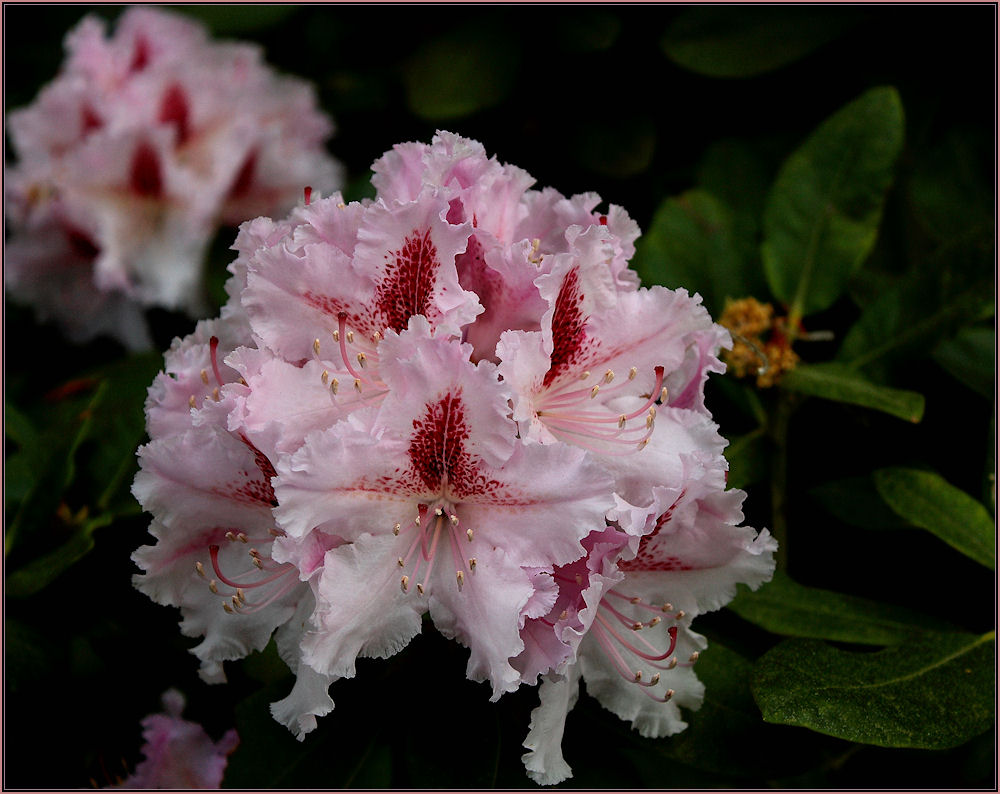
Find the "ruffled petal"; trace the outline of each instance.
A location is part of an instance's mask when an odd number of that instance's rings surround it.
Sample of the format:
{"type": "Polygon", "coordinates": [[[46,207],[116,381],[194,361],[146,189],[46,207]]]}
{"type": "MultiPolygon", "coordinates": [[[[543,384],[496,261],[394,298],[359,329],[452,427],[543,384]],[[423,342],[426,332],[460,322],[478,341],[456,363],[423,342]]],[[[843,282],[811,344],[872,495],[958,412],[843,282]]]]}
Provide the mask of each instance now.
{"type": "Polygon", "coordinates": [[[539,688],[539,705],[532,711],[528,734],[522,745],[530,751],[521,756],[529,777],[539,785],[554,785],[572,777],[572,770],[563,758],[561,746],[566,717],[578,699],[580,674],[577,666],[572,666],[563,677],[545,677],[539,688]]]}

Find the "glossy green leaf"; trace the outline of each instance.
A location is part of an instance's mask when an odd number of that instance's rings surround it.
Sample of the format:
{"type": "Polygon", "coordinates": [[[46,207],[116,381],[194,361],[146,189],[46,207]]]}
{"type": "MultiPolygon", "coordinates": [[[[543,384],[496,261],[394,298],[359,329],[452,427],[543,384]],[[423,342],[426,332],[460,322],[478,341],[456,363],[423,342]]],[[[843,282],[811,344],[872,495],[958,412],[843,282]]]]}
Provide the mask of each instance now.
{"type": "Polygon", "coordinates": [[[876,488],[872,477],[867,477],[851,477],[828,482],[810,489],[809,494],[822,504],[827,511],[846,524],[872,530],[892,530],[908,528],[914,525],[898,515],[887,506],[876,488]]]}
{"type": "Polygon", "coordinates": [[[648,230],[638,241],[633,265],[645,284],[659,284],[672,288],[683,287],[691,293],[700,293],[712,314],[721,313],[726,297],[737,298],[750,294],[743,264],[733,238],[731,214],[725,205],[706,191],[693,190],[664,201],[656,211],[648,230]]]}
{"type": "Polygon", "coordinates": [[[855,15],[838,9],[795,7],[706,7],[688,8],[676,18],[661,40],[661,49],[676,63],[695,72],[714,77],[750,77],[790,64],[837,37],[856,20],[855,15]]]}
{"type": "Polygon", "coordinates": [[[911,523],[929,531],[957,550],[983,565],[995,570],[996,554],[996,528],[993,519],[981,503],[933,472],[895,467],[877,470],[874,474],[875,485],[885,502],[899,515],[911,523]]]}
{"type": "Polygon", "coordinates": [[[519,60],[519,51],[513,38],[504,37],[499,30],[477,26],[453,30],[423,41],[405,67],[402,75],[408,108],[420,118],[433,121],[458,119],[501,103],[511,89],[519,60]]]}
{"type": "Polygon", "coordinates": [[[873,88],[826,120],[784,163],[771,190],[764,213],[762,255],[765,272],[774,296],[790,305],[793,318],[827,309],[843,293],[852,274],[861,266],[875,242],[885,197],[903,141],[903,109],[896,89],[889,87],[873,88]]]}
{"type": "Polygon", "coordinates": [[[933,633],[871,654],[838,649],[818,640],[785,640],[759,659],[755,667],[752,685],[754,696],[766,721],[803,727],[850,741],[887,747],[943,749],[959,745],[988,729],[995,721],[994,681],[995,665],[995,633],[980,636],[961,633],[933,633]]]}
{"type": "Polygon", "coordinates": [[[993,328],[966,328],[953,338],[942,341],[932,352],[933,360],[958,380],[985,397],[993,398],[996,382],[996,334],[993,328]]]}
{"type": "Polygon", "coordinates": [[[879,385],[871,382],[860,373],[842,364],[832,362],[800,366],[784,375],[780,385],[787,390],[840,402],[853,404],[881,411],[914,423],[921,421],[924,409],[924,397],[918,393],[879,385]]]}
{"type": "Polygon", "coordinates": [[[753,592],[744,588],[727,607],[743,618],[775,634],[796,637],[806,637],[875,645],[890,645],[904,642],[916,635],[935,629],[948,630],[948,626],[919,613],[899,607],[822,589],[803,586],[779,571],[770,582],[753,592]]]}

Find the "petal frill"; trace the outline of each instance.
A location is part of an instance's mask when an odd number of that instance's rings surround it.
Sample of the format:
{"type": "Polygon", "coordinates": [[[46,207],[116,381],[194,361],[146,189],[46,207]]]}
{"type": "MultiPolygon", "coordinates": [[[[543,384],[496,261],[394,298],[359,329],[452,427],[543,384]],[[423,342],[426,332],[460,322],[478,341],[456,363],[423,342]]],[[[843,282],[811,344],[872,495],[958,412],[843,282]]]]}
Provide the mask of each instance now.
{"type": "Polygon", "coordinates": [[[544,677],[539,688],[539,705],[532,711],[528,734],[522,745],[529,751],[521,756],[529,777],[538,785],[554,785],[572,777],[572,770],[564,759],[561,747],[567,713],[574,707],[579,695],[579,669],[574,664],[563,677],[544,677]]]}
{"type": "Polygon", "coordinates": [[[355,675],[355,663],[358,656],[386,658],[398,652],[421,630],[421,614],[426,610],[426,599],[413,592],[402,592],[396,559],[405,553],[406,537],[362,535],[352,542],[327,551],[315,589],[317,603],[312,625],[302,641],[303,660],[320,674],[347,679],[355,675]]]}
{"type": "MultiPolygon", "coordinates": [[[[626,679],[591,632],[581,643],[578,656],[580,671],[589,694],[597,699],[603,707],[630,723],[643,737],[660,738],[678,733],[688,727],[681,714],[680,707],[696,710],[700,707],[704,694],[704,686],[697,678],[694,667],[679,664],[671,670],[657,670],[660,677],[656,686],[645,687],[630,678],[626,679]],[[656,701],[651,695],[663,698],[670,688],[675,691],[667,702],[656,701]]],[[[681,625],[678,629],[675,653],[678,659],[687,659],[693,652],[703,650],[707,644],[704,638],[681,625]]],[[[642,633],[652,647],[662,653],[669,647],[669,639],[666,632],[646,629],[642,633]]],[[[648,671],[643,677],[649,682],[648,671]]]]}
{"type": "Polygon", "coordinates": [[[430,591],[429,608],[435,626],[444,636],[456,639],[471,650],[466,674],[473,681],[489,681],[493,689],[492,700],[496,700],[504,693],[515,689],[521,684],[521,675],[511,665],[509,660],[520,653],[524,646],[519,631],[521,613],[534,591],[530,578],[517,562],[501,549],[491,549],[485,544],[476,544],[477,565],[459,588],[454,571],[440,563],[435,570],[437,581],[430,591]]]}
{"type": "Polygon", "coordinates": [[[335,678],[319,673],[303,661],[301,645],[315,607],[315,598],[308,592],[300,601],[295,613],[290,620],[277,629],[275,636],[278,653],[295,674],[296,678],[292,691],[284,698],[271,704],[270,710],[276,720],[287,727],[301,742],[316,726],[316,719],[332,711],[335,705],[328,691],[335,678]]]}

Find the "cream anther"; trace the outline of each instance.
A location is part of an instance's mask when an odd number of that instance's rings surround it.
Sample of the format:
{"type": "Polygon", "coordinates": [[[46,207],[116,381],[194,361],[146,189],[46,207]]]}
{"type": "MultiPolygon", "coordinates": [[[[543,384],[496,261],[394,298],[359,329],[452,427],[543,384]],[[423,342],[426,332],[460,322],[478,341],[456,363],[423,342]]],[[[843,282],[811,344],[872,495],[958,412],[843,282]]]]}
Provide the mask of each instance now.
{"type": "Polygon", "coordinates": [[[440,517],[443,516],[444,512],[442,508],[438,507],[439,508],[436,508],[434,512],[436,516],[440,517]]]}
{"type": "Polygon", "coordinates": [[[691,654],[689,658],[689,662],[693,663],[697,661],[700,655],[701,654],[697,651],[696,651],[691,654]]]}
{"type": "Polygon", "coordinates": [[[346,340],[348,344],[353,344],[354,340],[354,335],[353,331],[349,330],[346,333],[346,340]]]}
{"type": "Polygon", "coordinates": [[[579,377],[581,381],[589,379],[590,375],[591,374],[589,370],[585,370],[579,377]]]}
{"type": "Polygon", "coordinates": [[[339,330],[333,330],[331,333],[334,342],[339,344],[340,339],[340,335],[339,330]]]}
{"type": "Polygon", "coordinates": [[[227,601],[222,601],[222,605],[225,611],[229,614],[234,614],[234,611],[227,601]]]}
{"type": "Polygon", "coordinates": [[[669,612],[673,610],[673,606],[671,603],[667,602],[662,605],[661,610],[663,612],[669,612]]]}
{"type": "Polygon", "coordinates": [[[248,537],[245,533],[241,532],[237,534],[237,538],[244,544],[248,543],[248,537]]]}
{"type": "Polygon", "coordinates": [[[414,523],[418,526],[422,525],[421,524],[421,518],[419,514],[414,518],[414,523]]]}
{"type": "Polygon", "coordinates": [[[241,602],[237,595],[230,596],[234,608],[239,609],[241,605],[241,602]]]}
{"type": "Polygon", "coordinates": [[[565,609],[560,613],[559,618],[561,620],[565,620],[568,616],[568,610],[565,609]]]}
{"type": "Polygon", "coordinates": [[[362,389],[361,384],[361,380],[356,378],[354,381],[354,388],[355,388],[357,392],[361,393],[362,389]]]}
{"type": "Polygon", "coordinates": [[[401,530],[401,524],[397,522],[394,526],[393,529],[393,534],[397,536],[398,536],[401,530]]]}
{"type": "Polygon", "coordinates": [[[336,395],[338,391],[339,386],[339,382],[335,377],[330,384],[330,388],[333,394],[336,395]]]}
{"type": "Polygon", "coordinates": [[[217,581],[213,579],[209,581],[209,588],[212,593],[217,595],[218,593],[217,581]]]}
{"type": "Polygon", "coordinates": [[[627,420],[627,418],[625,414],[621,414],[619,418],[618,425],[619,429],[624,428],[627,420]]]}
{"type": "Polygon", "coordinates": [[[676,692],[672,689],[668,689],[664,697],[664,702],[665,702],[671,699],[675,693],[676,692]]]}
{"type": "Polygon", "coordinates": [[[195,565],[197,573],[203,578],[207,577],[206,576],[203,565],[200,561],[196,561],[195,565]]]}
{"type": "Polygon", "coordinates": [[[591,389],[590,396],[591,399],[595,398],[599,392],[600,387],[599,383],[598,385],[596,385],[591,389]]]}
{"type": "Polygon", "coordinates": [[[192,408],[192,409],[196,407],[196,401],[194,395],[190,395],[189,398],[188,403],[190,408],[192,408]]]}
{"type": "Polygon", "coordinates": [[[449,520],[450,522],[453,526],[457,526],[459,523],[459,519],[457,515],[453,514],[449,514],[449,520]]]}
{"type": "Polygon", "coordinates": [[[219,402],[220,400],[220,395],[219,388],[217,387],[215,388],[214,388],[212,393],[212,397],[215,402],[219,402]]]}
{"type": "Polygon", "coordinates": [[[637,671],[634,676],[634,680],[639,683],[642,679],[642,673],[641,671],[637,671]]]}
{"type": "Polygon", "coordinates": [[[686,614],[683,610],[679,610],[674,617],[675,617],[676,620],[680,620],[684,618],[686,614]]]}
{"type": "Polygon", "coordinates": [[[262,560],[258,557],[254,557],[253,560],[253,564],[259,569],[263,569],[263,564],[262,560]]]}
{"type": "Polygon", "coordinates": [[[608,369],[604,375],[604,383],[609,384],[612,382],[615,376],[613,370],[608,369]]]}
{"type": "Polygon", "coordinates": [[[418,582],[416,586],[417,590],[420,595],[424,595],[424,589],[422,584],[418,582]]]}
{"type": "Polygon", "coordinates": [[[656,626],[657,624],[661,622],[661,618],[659,616],[655,616],[647,625],[650,627],[656,626]]]}
{"type": "Polygon", "coordinates": [[[200,375],[202,382],[206,385],[208,385],[209,381],[208,375],[206,370],[202,368],[200,375]]]}
{"type": "Polygon", "coordinates": [[[321,380],[324,386],[327,386],[329,383],[329,374],[328,370],[324,370],[321,375],[321,380]]]}
{"type": "Polygon", "coordinates": [[[667,666],[667,669],[670,670],[674,669],[677,666],[678,662],[676,658],[677,657],[672,657],[670,661],[667,666]]]}
{"type": "Polygon", "coordinates": [[[383,335],[377,330],[373,333],[372,338],[373,342],[377,345],[383,338],[383,335]]]}
{"type": "Polygon", "coordinates": [[[463,571],[459,570],[460,571],[456,571],[456,578],[459,589],[461,589],[464,583],[464,575],[463,571]]]}
{"type": "Polygon", "coordinates": [[[634,605],[640,603],[642,598],[638,597],[634,597],[630,599],[629,598],[630,603],[634,605]]]}
{"type": "Polygon", "coordinates": [[[632,367],[630,368],[628,378],[629,380],[633,380],[636,376],[638,371],[637,367],[632,367]]]}
{"type": "Polygon", "coordinates": [[[656,673],[651,677],[650,681],[650,685],[654,686],[658,684],[660,679],[660,673],[656,673]]]}
{"type": "Polygon", "coordinates": [[[660,403],[666,404],[668,400],[669,393],[667,387],[662,387],[660,393],[660,403]]]}
{"type": "Polygon", "coordinates": [[[313,343],[313,350],[318,357],[320,353],[320,339],[316,338],[313,343]]]}
{"type": "Polygon", "coordinates": [[[477,559],[473,557],[469,559],[469,567],[471,572],[474,572],[477,564],[477,559]]]}
{"type": "Polygon", "coordinates": [[[236,539],[235,533],[231,531],[227,531],[225,534],[226,539],[231,541],[235,541],[236,539]]]}
{"type": "Polygon", "coordinates": [[[466,533],[468,541],[472,542],[474,537],[474,533],[473,529],[469,528],[466,533]]]}
{"type": "Polygon", "coordinates": [[[366,367],[366,357],[363,352],[359,352],[356,357],[359,365],[363,368],[366,367]]]}
{"type": "Polygon", "coordinates": [[[401,589],[405,594],[408,590],[409,577],[405,575],[401,577],[401,589]]]}
{"type": "Polygon", "coordinates": [[[637,449],[640,450],[644,449],[645,447],[648,443],[648,438],[646,439],[642,439],[637,445],[637,449]]]}
{"type": "Polygon", "coordinates": [[[644,626],[645,625],[641,622],[634,622],[631,627],[633,631],[637,631],[641,630],[644,626]]]}
{"type": "Polygon", "coordinates": [[[405,566],[405,563],[402,557],[401,557],[397,559],[397,565],[401,568],[405,566]]]}

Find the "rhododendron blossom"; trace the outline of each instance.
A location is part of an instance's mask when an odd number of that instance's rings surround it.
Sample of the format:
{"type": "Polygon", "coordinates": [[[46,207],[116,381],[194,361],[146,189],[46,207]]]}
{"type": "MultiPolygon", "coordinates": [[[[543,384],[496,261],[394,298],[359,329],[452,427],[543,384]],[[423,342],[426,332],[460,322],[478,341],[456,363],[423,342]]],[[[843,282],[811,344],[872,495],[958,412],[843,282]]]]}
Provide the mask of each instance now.
{"type": "Polygon", "coordinates": [[[240,742],[236,730],[230,730],[217,742],[213,742],[202,726],[197,723],[181,719],[186,700],[178,690],[170,689],[161,696],[165,712],[148,716],[142,722],[144,743],[142,749],[145,758],[138,763],[135,771],[119,787],[131,789],[215,789],[220,787],[230,754],[240,742]]]}
{"type": "Polygon", "coordinates": [[[304,200],[284,221],[260,217],[241,226],[224,313],[173,346],[146,402],[150,442],[142,448],[134,492],[152,516],[156,544],[139,549],[137,586],[157,601],[181,608],[185,633],[204,638],[194,650],[207,680],[222,680],[223,663],[265,646],[273,632],[279,653],[296,674],[296,684],[271,712],[301,738],[332,708],[331,684],[356,674],[356,658],[393,656],[420,631],[425,613],[439,632],[469,648],[468,678],[489,683],[493,700],[523,684],[542,686],[526,744],[528,773],[544,784],[569,775],[559,742],[581,677],[600,702],[648,736],[665,736],[685,728],[680,707],[698,708],[703,692],[693,666],[706,641],[691,629],[692,617],[727,603],[740,582],[755,588],[771,576],[775,544],[767,532],[741,526],[743,492],[726,490],[722,439],[703,398],[707,375],[724,369],[717,356],[730,337],[686,291],[641,287],[627,263],[639,230],[620,207],[598,212],[599,197],[533,189],[527,173],[487,157],[481,144],[441,131],[430,144],[403,143],[374,163],[376,198],[352,203],[305,189],[304,200]]]}
{"type": "Polygon", "coordinates": [[[157,9],[135,8],[124,12],[111,38],[105,35],[104,22],[89,16],[65,37],[67,56],[59,75],[41,91],[33,105],[11,113],[9,131],[19,162],[5,170],[5,207],[11,237],[5,251],[5,284],[11,296],[34,306],[42,319],[55,318],[75,340],[108,333],[135,349],[149,344],[141,307],[155,305],[200,314],[206,309],[202,273],[207,248],[219,224],[236,224],[255,215],[285,212],[293,206],[306,182],[328,191],[340,182],[340,168],[322,149],[333,125],[317,110],[313,88],[304,81],[274,74],[255,45],[211,42],[201,25],[157,9]]]}

